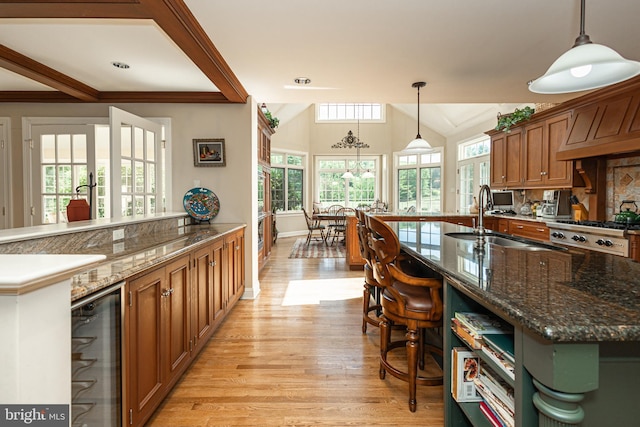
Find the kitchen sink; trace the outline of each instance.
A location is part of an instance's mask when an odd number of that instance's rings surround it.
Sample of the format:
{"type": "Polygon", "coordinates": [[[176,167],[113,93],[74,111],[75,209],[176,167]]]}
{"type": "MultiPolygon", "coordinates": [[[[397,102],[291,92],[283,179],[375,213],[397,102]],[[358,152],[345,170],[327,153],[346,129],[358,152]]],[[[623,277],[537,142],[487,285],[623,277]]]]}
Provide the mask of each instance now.
{"type": "MultiPolygon", "coordinates": [[[[499,246],[508,247],[517,249],[533,251],[552,250],[567,250],[564,247],[543,243],[508,235],[492,233],[486,233],[484,236],[484,242],[499,246]]],[[[470,232],[451,232],[444,235],[458,239],[470,241],[476,241],[480,238],[476,233],[470,232]]]]}

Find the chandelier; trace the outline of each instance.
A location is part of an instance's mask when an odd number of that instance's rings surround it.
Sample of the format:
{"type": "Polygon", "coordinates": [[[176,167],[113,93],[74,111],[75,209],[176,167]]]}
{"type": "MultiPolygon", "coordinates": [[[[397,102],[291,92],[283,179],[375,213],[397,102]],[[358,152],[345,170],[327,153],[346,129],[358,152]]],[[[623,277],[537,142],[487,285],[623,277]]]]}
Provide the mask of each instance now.
{"type": "Polygon", "coordinates": [[[357,132],[355,136],[351,130],[348,131],[347,135],[338,142],[332,145],[331,148],[339,149],[346,148],[350,149],[355,148],[356,150],[356,155],[355,174],[348,168],[342,176],[345,179],[352,179],[359,175],[363,178],[373,178],[374,174],[369,169],[365,169],[361,164],[360,157],[360,149],[369,148],[369,145],[361,141],[359,137],[359,115],[358,113],[357,132]],[[362,169],[362,174],[360,174],[362,169]]]}

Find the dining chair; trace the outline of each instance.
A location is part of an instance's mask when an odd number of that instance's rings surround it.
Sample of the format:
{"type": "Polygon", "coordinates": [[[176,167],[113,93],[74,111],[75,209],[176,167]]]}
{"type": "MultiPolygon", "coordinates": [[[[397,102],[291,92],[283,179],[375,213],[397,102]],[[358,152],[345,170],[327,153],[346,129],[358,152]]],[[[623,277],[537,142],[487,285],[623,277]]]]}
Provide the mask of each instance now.
{"type": "Polygon", "coordinates": [[[314,238],[314,232],[319,232],[321,236],[318,238],[326,243],[325,226],[320,223],[320,221],[315,220],[308,214],[304,208],[302,208],[305,218],[307,226],[308,232],[306,243],[307,247],[312,239],[318,239],[317,235],[314,238]]]}
{"type": "Polygon", "coordinates": [[[436,367],[441,372],[434,376],[418,375],[419,360],[427,351],[438,358],[442,358],[442,343],[428,344],[424,342],[424,331],[428,329],[438,330],[442,328],[443,305],[441,296],[442,278],[435,272],[429,271],[424,274],[434,277],[419,277],[410,275],[401,269],[398,259],[401,253],[398,238],[391,228],[383,221],[367,214],[365,221],[369,231],[369,244],[375,255],[375,259],[372,263],[375,280],[382,288],[381,304],[382,310],[380,321],[380,378],[384,379],[387,373],[409,383],[409,410],[414,413],[417,405],[416,396],[416,385],[436,386],[444,384],[441,366],[436,367]],[[405,346],[408,366],[404,369],[392,365],[388,358],[389,351],[405,346]],[[405,339],[391,342],[391,325],[405,325],[406,329],[405,339]]]}
{"type": "Polygon", "coordinates": [[[328,220],[327,225],[327,230],[326,239],[329,240],[334,229],[338,225],[339,219],[335,217],[339,216],[339,212],[344,206],[337,204],[335,204],[328,207],[326,211],[326,215],[330,217],[334,217],[328,220]]]}

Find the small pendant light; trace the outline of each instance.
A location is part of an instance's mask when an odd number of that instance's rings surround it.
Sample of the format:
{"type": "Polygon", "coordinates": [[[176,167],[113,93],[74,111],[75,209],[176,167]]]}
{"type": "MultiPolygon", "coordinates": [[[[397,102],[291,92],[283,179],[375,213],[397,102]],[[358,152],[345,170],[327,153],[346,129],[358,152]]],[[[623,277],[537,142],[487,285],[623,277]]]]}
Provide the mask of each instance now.
{"type": "Polygon", "coordinates": [[[529,90],[534,93],[551,94],[569,93],[599,88],[623,81],[640,74],[640,62],[628,60],[609,47],[591,42],[589,36],[585,34],[584,26],[585,18],[585,0],[581,0],[581,23],[580,34],[576,39],[573,47],[562,55],[552,64],[544,75],[533,81],[529,82],[529,90]]]}
{"type": "Polygon", "coordinates": [[[417,116],[418,130],[416,138],[407,145],[403,151],[416,153],[417,152],[427,152],[432,150],[431,146],[426,140],[421,137],[420,132],[420,88],[426,86],[426,82],[416,82],[412,84],[412,87],[417,88],[417,116]]]}

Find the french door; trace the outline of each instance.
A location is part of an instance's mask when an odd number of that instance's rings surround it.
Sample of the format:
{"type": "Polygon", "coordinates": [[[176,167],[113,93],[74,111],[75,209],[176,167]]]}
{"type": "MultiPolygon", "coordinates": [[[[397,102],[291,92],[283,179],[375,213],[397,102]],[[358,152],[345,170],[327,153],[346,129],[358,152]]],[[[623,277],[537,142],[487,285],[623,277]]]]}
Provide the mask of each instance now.
{"type": "Polygon", "coordinates": [[[145,215],[161,211],[164,207],[162,179],[162,125],[136,116],[110,106],[110,119],[28,119],[24,126],[27,130],[24,149],[25,163],[24,180],[25,192],[24,226],[66,222],[66,207],[78,188],[80,197],[89,199],[89,177],[92,173],[96,188],[91,190],[93,202],[92,218],[102,218],[145,215]]]}

